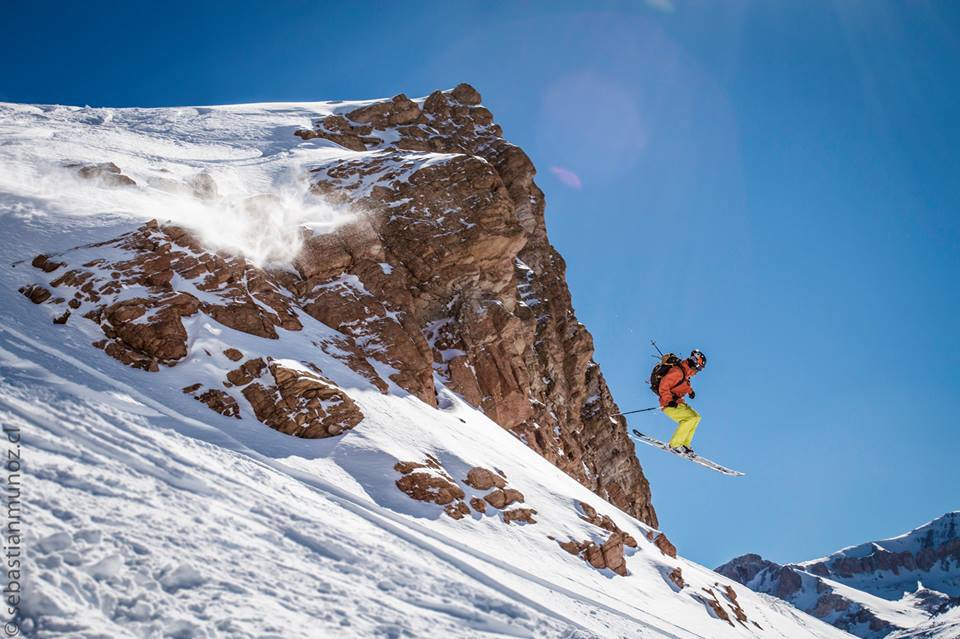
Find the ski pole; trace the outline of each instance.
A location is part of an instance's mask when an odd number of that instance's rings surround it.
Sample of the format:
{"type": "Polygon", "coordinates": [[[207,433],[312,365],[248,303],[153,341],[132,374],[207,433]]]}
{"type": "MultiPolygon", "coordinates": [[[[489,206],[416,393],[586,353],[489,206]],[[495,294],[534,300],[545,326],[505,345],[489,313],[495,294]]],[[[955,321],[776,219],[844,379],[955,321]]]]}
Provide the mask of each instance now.
{"type": "Polygon", "coordinates": [[[613,415],[614,416],[622,416],[636,413],[652,411],[657,409],[660,407],[652,407],[648,408],[636,410],[624,412],[613,415]]]}
{"type": "Polygon", "coordinates": [[[651,339],[651,343],[660,355],[662,357],[663,357],[663,353],[662,352],[659,348],[655,341],[651,339]]]}

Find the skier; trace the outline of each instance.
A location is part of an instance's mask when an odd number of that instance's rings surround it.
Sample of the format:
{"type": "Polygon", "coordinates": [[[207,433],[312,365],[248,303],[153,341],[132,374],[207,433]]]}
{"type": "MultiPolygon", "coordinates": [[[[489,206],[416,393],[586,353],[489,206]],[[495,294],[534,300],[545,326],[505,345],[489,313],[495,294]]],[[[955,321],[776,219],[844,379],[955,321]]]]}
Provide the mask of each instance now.
{"type": "Polygon", "coordinates": [[[701,417],[697,412],[684,401],[684,396],[695,398],[695,392],[690,383],[690,379],[705,367],[706,357],[700,350],[694,349],[689,358],[682,360],[671,354],[664,356],[662,363],[655,368],[655,375],[661,375],[655,392],[660,396],[660,408],[667,416],[678,424],[677,428],[669,442],[670,448],[682,454],[688,454],[693,452],[690,446],[701,417]]]}

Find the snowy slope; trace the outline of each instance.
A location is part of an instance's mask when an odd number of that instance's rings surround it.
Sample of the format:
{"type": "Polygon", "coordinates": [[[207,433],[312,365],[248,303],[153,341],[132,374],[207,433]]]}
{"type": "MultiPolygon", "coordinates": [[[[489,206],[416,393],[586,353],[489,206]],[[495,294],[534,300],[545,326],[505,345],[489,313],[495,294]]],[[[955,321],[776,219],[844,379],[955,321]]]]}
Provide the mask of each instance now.
{"type": "Polygon", "coordinates": [[[131,369],[89,345],[94,333],[82,320],[54,327],[48,307],[35,305],[16,291],[32,278],[22,260],[116,237],[149,218],[170,219],[193,229],[210,247],[236,250],[259,262],[282,262],[295,252],[298,226],[321,231],[350,220],[351,212],[310,198],[302,177],[313,163],[352,152],[325,141],[301,141],[291,135],[315,116],[345,108],[343,103],[163,109],[89,109],[0,105],[0,249],[0,421],[23,432],[24,494],[30,506],[23,609],[26,634],[41,637],[351,637],[385,636],[668,637],[842,637],[849,636],[768,596],[755,594],[703,567],[665,555],[648,538],[649,528],[605,502],[437,383],[442,405],[438,410],[395,388],[385,395],[336,359],[317,363],[362,408],[363,422],[341,436],[313,441],[289,437],[253,420],[219,416],[180,390],[184,379],[216,386],[233,364],[218,355],[228,346],[300,366],[311,343],[334,331],[304,314],[304,330],[267,340],[233,330],[202,314],[187,320],[189,354],[180,364],[153,372],[131,369]],[[433,455],[469,496],[463,477],[473,465],[499,470],[536,511],[534,524],[506,524],[496,511],[453,520],[434,504],[414,501],[397,489],[396,461],[422,461],[433,455]],[[627,552],[628,577],[595,568],[559,547],[558,541],[604,540],[607,532],[581,518],[580,501],[591,504],[639,542],[627,552]],[[74,177],[65,162],[114,162],[139,186],[112,190],[74,177]],[[214,175],[221,191],[214,201],[199,201],[182,186],[200,169],[214,175]],[[275,195],[283,204],[265,216],[244,204],[254,195],[275,195]],[[679,567],[686,585],[681,588],[667,577],[679,567]],[[731,621],[718,618],[710,598],[719,608],[731,621]]]}
{"type": "Polygon", "coordinates": [[[915,628],[901,631],[888,635],[888,639],[957,639],[960,635],[960,607],[955,607],[945,612],[935,616],[915,628]]]}

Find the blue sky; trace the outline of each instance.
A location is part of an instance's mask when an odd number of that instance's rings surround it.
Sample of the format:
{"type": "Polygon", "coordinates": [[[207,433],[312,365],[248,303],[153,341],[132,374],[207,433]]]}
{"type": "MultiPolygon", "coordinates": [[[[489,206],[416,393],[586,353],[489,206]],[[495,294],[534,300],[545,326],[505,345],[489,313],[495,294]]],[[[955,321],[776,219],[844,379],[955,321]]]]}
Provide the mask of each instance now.
{"type": "MultiPolygon", "coordinates": [[[[652,364],[650,338],[671,350],[704,349],[710,358],[694,403],[704,417],[694,445],[704,454],[749,473],[742,479],[726,478],[645,447],[639,451],[663,526],[685,556],[713,566],[743,552],[758,552],[779,562],[813,558],[845,545],[896,534],[960,506],[958,328],[960,265],[960,82],[960,6],[954,3],[764,2],[636,2],[363,3],[264,2],[182,3],[4,3],[0,11],[0,100],[109,106],[145,106],[422,95],[466,81],[478,87],[509,139],[526,149],[539,169],[552,241],[566,258],[576,312],[596,337],[597,357],[623,410],[651,406],[655,398],[643,384],[652,364]]],[[[632,425],[665,438],[672,429],[664,415],[631,415],[632,425]]]]}

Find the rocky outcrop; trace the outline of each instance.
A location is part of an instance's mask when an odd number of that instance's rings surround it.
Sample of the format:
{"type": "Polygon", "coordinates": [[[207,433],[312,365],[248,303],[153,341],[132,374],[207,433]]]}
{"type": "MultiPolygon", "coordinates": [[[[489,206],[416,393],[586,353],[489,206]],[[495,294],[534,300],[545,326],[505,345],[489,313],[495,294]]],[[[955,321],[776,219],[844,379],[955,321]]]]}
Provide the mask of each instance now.
{"type": "MultiPolygon", "coordinates": [[[[20,291],[33,302],[56,305],[54,324],[64,324],[74,314],[97,325],[105,337],[92,343],[125,364],[148,371],[158,371],[161,366],[174,366],[189,356],[188,333],[183,320],[203,314],[225,326],[267,340],[276,340],[279,330],[299,331],[302,327],[296,313],[298,301],[277,282],[276,274],[252,265],[241,257],[218,255],[205,250],[184,229],[151,222],[115,240],[67,251],[58,261],[43,255],[36,256],[30,264],[45,276],[45,283],[25,286],[20,291]]],[[[357,425],[363,416],[349,396],[326,378],[311,362],[283,364],[256,358],[227,373],[223,388],[237,387],[258,420],[282,432],[304,438],[333,436],[357,425]]],[[[237,397],[220,388],[206,388],[193,383],[182,390],[218,413],[239,419],[244,414],[237,397]]],[[[359,346],[340,335],[327,344],[315,344],[319,350],[348,363],[362,358],[359,346]]],[[[365,361],[358,371],[375,379],[378,387],[385,391],[386,385],[365,361]]],[[[226,348],[222,354],[231,363],[244,358],[237,348],[226,348]]],[[[212,358],[211,352],[197,354],[212,358]]]]}
{"type": "Polygon", "coordinates": [[[424,462],[398,461],[393,468],[403,476],[395,483],[399,489],[413,499],[435,503],[444,507],[444,512],[454,519],[461,519],[470,513],[467,501],[476,513],[483,515],[492,509],[501,511],[501,520],[506,524],[513,522],[532,524],[538,523],[534,517],[536,510],[522,507],[507,509],[511,505],[526,501],[520,490],[508,486],[505,476],[481,467],[472,467],[463,482],[468,488],[489,492],[483,496],[467,494],[435,457],[428,456],[424,462]]]}
{"type": "Polygon", "coordinates": [[[595,568],[600,569],[609,569],[621,576],[629,574],[625,561],[625,547],[636,549],[639,545],[633,536],[621,530],[609,516],[600,514],[591,505],[584,502],[577,502],[579,516],[584,520],[610,533],[602,544],[590,539],[582,541],[571,540],[558,543],[564,550],[578,556],[595,568]]]}
{"type": "Polygon", "coordinates": [[[223,415],[240,419],[240,409],[235,399],[227,393],[219,389],[208,389],[204,390],[203,385],[198,383],[182,388],[183,392],[190,395],[213,410],[223,415]]]}
{"type": "Polygon", "coordinates": [[[704,587],[702,590],[707,596],[701,598],[704,602],[713,613],[717,617],[725,621],[731,626],[735,626],[730,616],[719,600],[713,589],[704,587]]]}
{"type": "Polygon", "coordinates": [[[472,87],[461,85],[451,91],[434,93],[421,102],[402,96],[317,120],[311,129],[296,132],[303,139],[323,138],[353,150],[377,153],[336,159],[315,168],[315,192],[353,203],[369,212],[363,221],[334,235],[309,238],[298,264],[306,289],[351,287],[352,293],[313,308],[312,315],[359,340],[375,340],[389,361],[402,363],[403,387],[427,402],[435,402],[430,379],[435,370],[446,384],[560,468],[620,508],[655,526],[657,522],[647,483],[599,367],[592,361],[592,337],[576,319],[564,277],[564,261],[549,243],[544,222],[545,198],[534,182],[535,169],[524,152],[502,138],[502,132],[472,87]]]}
{"type": "Polygon", "coordinates": [[[509,524],[515,522],[526,524],[534,524],[538,522],[533,516],[538,512],[534,509],[528,508],[515,508],[504,511],[501,515],[503,523],[509,524]]]}
{"type": "MultiPolygon", "coordinates": [[[[700,590],[706,595],[697,595],[700,599],[716,617],[726,622],[730,625],[736,627],[734,621],[747,628],[748,617],[738,601],[736,591],[730,586],[717,583],[712,587],[704,587],[700,590]],[[717,593],[719,590],[727,604],[723,603],[717,593]]],[[[761,626],[754,621],[750,621],[755,628],[762,630],[761,626]]]]}
{"type": "MultiPolygon", "coordinates": [[[[316,348],[344,363],[382,392],[409,393],[431,406],[439,405],[434,376],[540,454],[605,499],[654,527],[657,523],[648,487],[622,419],[593,356],[592,337],[575,317],[560,255],[550,246],[544,221],[545,203],[531,161],[522,150],[506,141],[475,89],[464,84],[417,101],[403,96],[334,112],[295,134],[305,140],[322,139],[349,149],[309,168],[312,192],[361,212],[357,220],[330,233],[302,232],[303,249],[290,269],[263,269],[240,257],[205,250],[185,229],[151,223],[116,240],[33,261],[39,279],[22,290],[33,302],[58,305],[54,322],[74,322],[78,316],[94,322],[105,336],[95,344],[125,364],[150,371],[175,365],[190,355],[188,326],[200,315],[218,324],[268,341],[302,329],[307,316],[332,329],[316,348]]],[[[259,420],[285,433],[306,437],[336,435],[360,420],[346,393],[336,393],[320,371],[294,374],[264,360],[265,368],[233,370],[223,386],[244,413],[244,400],[259,420]]],[[[118,166],[108,164],[70,167],[84,177],[129,186],[118,166]]],[[[218,190],[212,176],[200,172],[187,185],[198,199],[216,198],[218,190]]],[[[502,486],[478,497],[497,509],[522,501],[502,486]]],[[[240,348],[207,355],[241,362],[240,348]]],[[[208,394],[202,401],[219,411],[228,401],[208,394]]],[[[311,353],[305,351],[299,364],[310,371],[311,353]]],[[[272,206],[268,196],[261,196],[260,208],[272,206]]],[[[266,358],[272,350],[267,342],[259,349],[266,358]]]]}
{"type": "Polygon", "coordinates": [[[482,467],[473,467],[468,472],[465,482],[470,486],[478,490],[489,490],[493,488],[501,489],[506,487],[506,477],[482,467]]]}
{"type": "Polygon", "coordinates": [[[395,482],[398,488],[414,500],[434,503],[443,507],[443,511],[453,519],[461,519],[471,512],[464,501],[465,493],[450,476],[435,457],[427,457],[424,463],[399,461],[393,468],[403,476],[395,482]]]}
{"type": "Polygon", "coordinates": [[[260,421],[281,432],[305,438],[317,438],[337,435],[357,425],[363,418],[361,411],[344,391],[315,372],[298,368],[294,368],[271,361],[262,366],[254,365],[259,371],[257,376],[243,388],[242,393],[251,405],[256,416],[260,421]],[[263,382],[264,371],[269,372],[269,379],[263,382]]]}
{"type": "Polygon", "coordinates": [[[621,576],[627,576],[629,572],[626,566],[624,551],[625,546],[636,547],[636,540],[630,536],[619,532],[612,532],[604,542],[600,543],[591,540],[558,542],[561,548],[572,554],[577,555],[596,569],[608,569],[621,576]]]}

